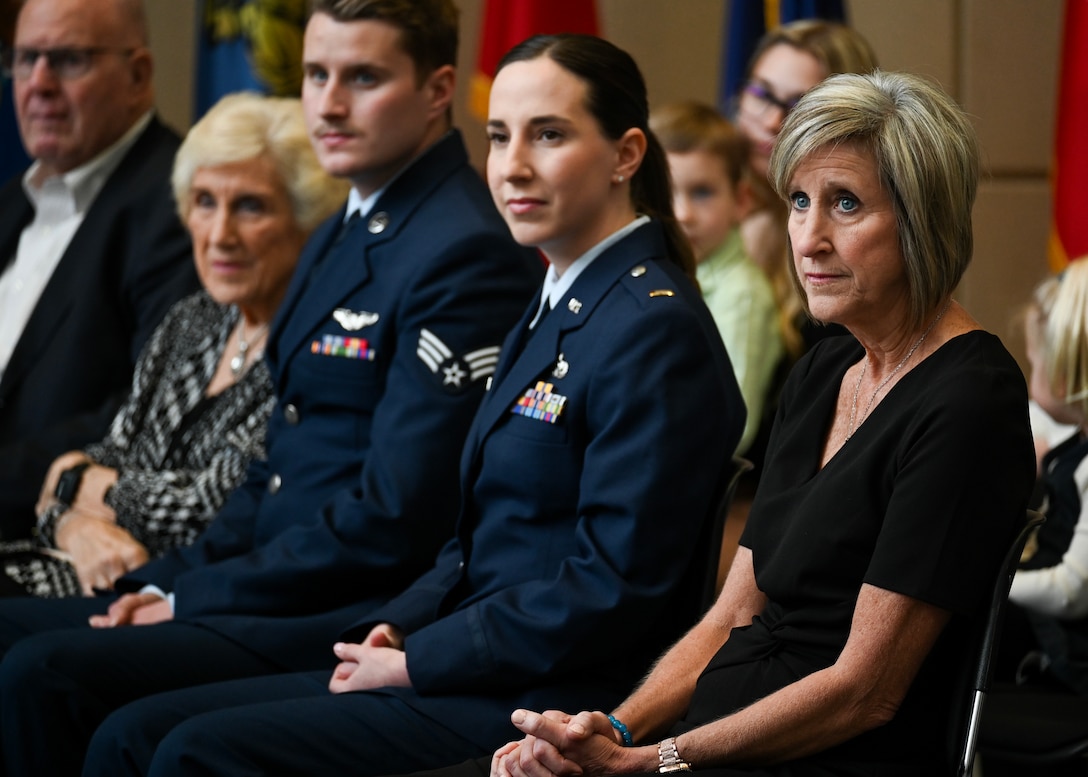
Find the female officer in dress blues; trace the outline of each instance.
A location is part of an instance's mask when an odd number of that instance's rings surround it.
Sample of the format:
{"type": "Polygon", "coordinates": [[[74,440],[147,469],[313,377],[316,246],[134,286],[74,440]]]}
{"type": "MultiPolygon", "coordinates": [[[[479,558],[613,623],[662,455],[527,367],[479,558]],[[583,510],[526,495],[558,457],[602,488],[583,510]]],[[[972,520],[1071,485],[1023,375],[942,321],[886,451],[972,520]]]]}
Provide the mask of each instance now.
{"type": "Polygon", "coordinates": [[[672,217],[665,155],[647,129],[648,110],[642,77],[631,57],[603,40],[581,35],[533,38],[512,51],[503,62],[491,94],[489,181],[494,199],[519,243],[541,247],[551,264],[541,295],[507,339],[490,387],[472,424],[461,461],[462,506],[456,534],[439,555],[435,567],[392,601],[347,628],[333,649],[340,662],[332,673],[259,678],[152,697],[116,712],[94,737],[86,774],[142,773],[151,752],[150,774],[324,773],[387,774],[437,767],[489,755],[512,736],[512,709],[605,709],[618,702],[658,653],[696,619],[706,549],[699,544],[723,474],[743,428],[745,411],[723,343],[691,277],[692,257],[672,217]]]}

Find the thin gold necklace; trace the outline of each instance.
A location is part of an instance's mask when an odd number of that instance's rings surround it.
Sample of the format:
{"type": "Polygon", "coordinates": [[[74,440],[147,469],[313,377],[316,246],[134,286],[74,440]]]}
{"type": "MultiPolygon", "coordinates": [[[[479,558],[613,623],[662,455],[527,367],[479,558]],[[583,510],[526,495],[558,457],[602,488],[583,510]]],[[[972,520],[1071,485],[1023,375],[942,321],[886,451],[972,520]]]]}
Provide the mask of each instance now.
{"type": "MultiPolygon", "coordinates": [[[[950,306],[951,298],[946,304],[927,328],[915,342],[904,357],[876,388],[869,400],[861,417],[862,423],[867,417],[879,393],[904,366],[922,344],[950,306]]],[[[852,402],[849,429],[845,439],[847,441],[852,437],[856,430],[855,421],[860,387],[866,372],[868,360],[863,358],[863,366],[856,383],[852,402]]]]}

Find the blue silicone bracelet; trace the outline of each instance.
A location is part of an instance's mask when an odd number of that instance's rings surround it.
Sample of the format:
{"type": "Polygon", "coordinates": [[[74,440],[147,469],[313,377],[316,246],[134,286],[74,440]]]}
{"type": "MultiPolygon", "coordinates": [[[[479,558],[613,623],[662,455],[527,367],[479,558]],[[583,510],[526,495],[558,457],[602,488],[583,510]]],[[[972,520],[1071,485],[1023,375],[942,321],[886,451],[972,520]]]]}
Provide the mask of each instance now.
{"type": "Polygon", "coordinates": [[[624,747],[629,747],[633,745],[633,739],[626,725],[623,723],[613,715],[609,715],[608,718],[612,725],[620,733],[624,747]]]}

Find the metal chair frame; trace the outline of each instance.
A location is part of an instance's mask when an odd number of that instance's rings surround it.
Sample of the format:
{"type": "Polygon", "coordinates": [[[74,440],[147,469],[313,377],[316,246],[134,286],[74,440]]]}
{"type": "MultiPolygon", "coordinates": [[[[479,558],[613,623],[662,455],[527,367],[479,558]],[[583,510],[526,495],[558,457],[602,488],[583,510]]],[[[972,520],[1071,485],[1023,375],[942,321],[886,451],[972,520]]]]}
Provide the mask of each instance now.
{"type": "Polygon", "coordinates": [[[1004,620],[1009,591],[1025,544],[1030,534],[1046,520],[1039,512],[1028,510],[1026,522],[1016,536],[1007,552],[994,585],[989,608],[977,636],[977,649],[970,679],[969,704],[958,760],[955,770],[956,777],[966,777],[972,773],[986,698],[991,686],[993,671],[993,660],[1004,620]]]}

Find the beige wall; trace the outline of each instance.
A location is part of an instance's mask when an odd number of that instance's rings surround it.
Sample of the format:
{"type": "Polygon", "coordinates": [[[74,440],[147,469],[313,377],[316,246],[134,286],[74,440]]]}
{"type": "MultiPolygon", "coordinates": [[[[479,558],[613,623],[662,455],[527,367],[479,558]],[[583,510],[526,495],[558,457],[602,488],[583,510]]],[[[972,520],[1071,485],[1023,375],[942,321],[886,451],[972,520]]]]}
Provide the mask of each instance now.
{"type": "MultiPolygon", "coordinates": [[[[1011,324],[1011,317],[1046,270],[1045,252],[1049,207],[1048,171],[1061,26],[1062,0],[847,0],[853,24],[874,44],[883,68],[918,72],[935,78],[962,103],[975,121],[984,151],[985,177],[975,211],[976,254],[958,297],[985,326],[1001,336],[1024,364],[1022,338],[1011,324]]],[[[714,101],[726,0],[599,0],[604,35],[635,55],[646,76],[652,103],[685,97],[714,101]]],[[[157,59],[159,104],[163,115],[180,130],[188,127],[192,97],[192,47],[196,0],[147,0],[152,20],[152,40],[157,59]]],[[[462,10],[462,92],[456,112],[477,165],[484,159],[483,129],[465,110],[463,88],[475,54],[482,0],[457,0],[462,10]]]]}

